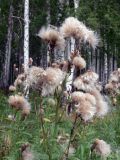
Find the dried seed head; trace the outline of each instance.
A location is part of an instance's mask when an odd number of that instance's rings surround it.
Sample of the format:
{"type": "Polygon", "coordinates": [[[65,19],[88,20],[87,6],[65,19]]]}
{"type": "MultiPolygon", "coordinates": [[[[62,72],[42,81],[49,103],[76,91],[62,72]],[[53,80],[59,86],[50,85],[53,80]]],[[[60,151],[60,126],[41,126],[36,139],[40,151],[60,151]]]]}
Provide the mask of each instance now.
{"type": "Polygon", "coordinates": [[[9,91],[12,92],[16,91],[16,87],[12,85],[9,87],[9,91]]]}
{"type": "Polygon", "coordinates": [[[16,109],[17,110],[22,110],[22,116],[26,116],[30,113],[31,107],[29,103],[23,96],[16,95],[14,96],[10,96],[8,100],[9,105],[16,109]]]}
{"type": "Polygon", "coordinates": [[[77,91],[76,91],[71,94],[71,98],[73,102],[79,102],[83,100],[85,100],[85,96],[83,92],[77,91]]]}
{"type": "Polygon", "coordinates": [[[52,45],[53,49],[55,47],[63,49],[65,46],[65,41],[61,34],[56,30],[50,27],[44,28],[46,27],[41,27],[43,28],[39,31],[38,36],[44,40],[45,41],[49,43],[51,47],[52,45]]]}
{"type": "Polygon", "coordinates": [[[15,88],[16,87],[19,86],[25,81],[26,77],[26,75],[24,74],[19,74],[17,78],[14,83],[15,88]]]}
{"type": "Polygon", "coordinates": [[[29,147],[31,146],[27,143],[26,143],[21,146],[21,150],[22,160],[33,160],[34,158],[33,153],[31,152],[29,147]]]}
{"type": "Polygon", "coordinates": [[[45,96],[51,94],[53,94],[54,93],[56,88],[61,84],[65,77],[65,73],[60,70],[61,69],[55,68],[50,67],[46,69],[46,74],[44,78],[44,81],[42,87],[42,95],[45,96]]]}
{"type": "Polygon", "coordinates": [[[77,56],[73,58],[73,63],[72,61],[73,65],[74,65],[80,69],[84,69],[86,67],[86,63],[84,59],[80,56],[77,56]]]}
{"type": "Polygon", "coordinates": [[[111,152],[111,148],[109,144],[107,144],[104,140],[96,139],[92,146],[92,150],[96,152],[95,153],[103,157],[108,157],[109,156],[111,152]]]}
{"type": "Polygon", "coordinates": [[[104,117],[109,111],[109,107],[107,103],[104,99],[100,92],[96,89],[93,90],[89,92],[95,97],[96,101],[96,110],[97,108],[96,115],[99,117],[104,117]]]}
{"type": "Polygon", "coordinates": [[[75,111],[79,114],[77,115],[81,115],[79,116],[83,119],[82,120],[86,122],[92,119],[96,112],[96,106],[94,105],[89,101],[83,100],[85,101],[81,101],[77,106],[77,110],[75,111]]]}
{"type": "Polygon", "coordinates": [[[95,34],[92,30],[88,29],[85,25],[76,18],[72,17],[67,17],[69,18],[65,19],[64,24],[63,22],[61,29],[60,27],[61,32],[65,38],[68,37],[73,37],[73,38],[81,40],[86,43],[89,43],[92,48],[95,49],[98,44],[99,40],[97,34],[95,34]]]}
{"type": "Polygon", "coordinates": [[[113,90],[113,88],[114,88],[112,83],[109,83],[105,85],[105,89],[108,90],[113,90]]]}

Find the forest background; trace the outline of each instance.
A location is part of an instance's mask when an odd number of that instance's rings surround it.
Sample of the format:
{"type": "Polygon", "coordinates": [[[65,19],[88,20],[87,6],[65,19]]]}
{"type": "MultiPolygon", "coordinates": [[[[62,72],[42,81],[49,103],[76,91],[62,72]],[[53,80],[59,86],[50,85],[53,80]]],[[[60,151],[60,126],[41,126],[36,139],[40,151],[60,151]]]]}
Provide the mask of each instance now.
{"type": "MultiPolygon", "coordinates": [[[[111,72],[120,66],[120,57],[119,53],[120,45],[120,0],[103,0],[105,1],[100,0],[94,1],[96,0],[82,0],[78,1],[70,0],[30,0],[30,57],[32,57],[34,62],[33,64],[39,66],[46,67],[47,62],[47,45],[36,35],[42,26],[50,24],[54,26],[60,26],[65,19],[70,16],[75,16],[89,27],[97,32],[99,36],[100,40],[99,46],[94,51],[88,47],[82,45],[82,52],[84,52],[85,59],[87,60],[87,68],[91,69],[99,74],[100,81],[106,82],[111,72]],[[75,8],[75,3],[79,2],[76,10],[75,8]]],[[[0,0],[0,69],[1,67],[0,74],[0,87],[6,87],[14,81],[15,77],[13,70],[14,70],[14,65],[15,63],[20,73],[20,67],[23,62],[23,58],[24,52],[23,54],[24,28],[24,1],[12,0],[0,0]],[[6,79],[5,74],[5,60],[7,55],[8,29],[11,25],[11,44],[10,51],[11,49],[10,60],[10,70],[8,79],[7,83],[3,81],[6,79]]]]}

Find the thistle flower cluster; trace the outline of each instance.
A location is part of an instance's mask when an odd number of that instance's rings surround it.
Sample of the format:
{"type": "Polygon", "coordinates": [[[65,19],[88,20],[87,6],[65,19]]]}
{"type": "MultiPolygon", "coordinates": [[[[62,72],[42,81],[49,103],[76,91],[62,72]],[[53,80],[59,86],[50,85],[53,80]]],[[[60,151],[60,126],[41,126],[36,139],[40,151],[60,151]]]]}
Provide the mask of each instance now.
{"type": "MultiPolygon", "coordinates": [[[[72,104],[75,104],[76,111],[81,117],[85,122],[91,120],[94,116],[99,117],[103,117],[108,113],[109,109],[109,107],[107,103],[104,99],[100,92],[102,88],[98,80],[99,78],[98,74],[97,74],[91,70],[88,70],[83,74],[77,77],[76,78],[73,82],[74,91],[71,95],[72,104]]],[[[79,55],[78,54],[72,53],[71,58],[71,60],[74,60],[75,57],[79,55]]]]}
{"type": "Polygon", "coordinates": [[[43,96],[50,95],[50,94],[54,94],[56,88],[61,84],[65,77],[65,71],[64,73],[61,69],[54,67],[48,67],[45,71],[43,68],[32,66],[33,67],[29,68],[28,72],[25,77],[24,74],[22,74],[18,75],[17,79],[16,79],[14,84],[17,86],[18,84],[24,86],[28,85],[31,88],[36,90],[40,90],[43,96]],[[20,81],[22,83],[17,83],[20,81]]]}
{"type": "MultiPolygon", "coordinates": [[[[16,91],[16,89],[22,86],[25,88],[26,85],[31,89],[36,91],[40,91],[41,96],[46,96],[55,95],[54,93],[57,93],[56,90],[61,93],[60,100],[56,95],[55,100],[50,97],[46,102],[51,106],[60,107],[61,104],[65,104],[63,109],[66,108],[66,105],[72,105],[72,109],[74,108],[76,117],[78,116],[85,122],[91,121],[95,117],[103,117],[109,112],[109,107],[107,103],[104,99],[100,92],[102,88],[98,81],[99,77],[96,73],[91,70],[87,70],[84,74],[80,75],[73,80],[72,87],[73,87],[71,91],[67,92],[65,88],[61,88],[61,85],[67,76],[70,72],[71,68],[81,70],[86,68],[86,62],[82,56],[78,51],[74,51],[70,57],[71,59],[67,61],[57,62],[49,65],[52,65],[45,69],[40,67],[32,66],[33,60],[29,58],[29,65],[31,66],[26,73],[19,74],[14,83],[14,86],[10,86],[9,89],[11,91],[16,91]],[[65,102],[58,102],[62,99],[65,102]]],[[[65,21],[60,28],[60,32],[58,29],[49,27],[43,27],[39,32],[38,36],[48,43],[53,50],[54,48],[63,49],[65,46],[65,38],[72,37],[77,40],[84,43],[89,43],[90,46],[95,49],[98,43],[98,38],[96,34],[91,30],[85,26],[82,22],[73,17],[68,17],[65,21]]],[[[30,114],[31,108],[30,104],[23,96],[19,95],[11,95],[8,100],[9,105],[17,111],[21,110],[22,117],[25,117],[30,114]]],[[[110,154],[111,150],[110,146],[102,140],[97,139],[93,144],[92,149],[98,154],[104,157],[106,157],[110,154]]],[[[106,85],[106,89],[110,87],[111,90],[118,86],[120,77],[120,68],[118,70],[112,73],[110,77],[109,84],[106,85]]],[[[28,144],[24,144],[21,148],[22,160],[32,160],[34,155],[30,152],[28,144]]],[[[42,107],[39,109],[39,113],[44,116],[44,111],[42,107]]],[[[59,112],[59,108],[56,108],[56,118],[59,112]]],[[[60,140],[64,137],[58,137],[58,141],[60,144],[60,140]]],[[[14,121],[14,115],[13,117],[8,117],[14,121]]],[[[56,122],[60,119],[55,118],[56,122]]],[[[74,125],[71,134],[75,127],[74,125]]],[[[72,112],[74,110],[69,110],[72,112]]],[[[75,123],[72,124],[75,125],[75,123]]],[[[59,117],[60,118],[63,116],[59,117]]],[[[69,147],[68,150],[69,152],[69,147]]]]}
{"type": "Polygon", "coordinates": [[[23,111],[22,112],[22,117],[24,117],[30,114],[31,106],[29,102],[22,96],[16,95],[12,95],[14,96],[10,96],[8,100],[9,105],[13,108],[18,111],[19,110],[23,111]]]}
{"type": "Polygon", "coordinates": [[[98,90],[94,90],[89,93],[84,93],[80,91],[74,91],[71,95],[72,102],[76,103],[75,104],[77,114],[81,116],[82,120],[86,121],[84,122],[91,120],[94,116],[101,117],[105,116],[108,112],[109,108],[107,104],[104,100],[102,96],[98,90]]]}
{"type": "Polygon", "coordinates": [[[65,38],[70,37],[68,38],[73,37],[74,39],[78,39],[81,42],[85,43],[89,43],[90,47],[91,46],[94,50],[98,44],[98,37],[96,33],[90,29],[88,28],[81,22],[76,18],[72,17],[67,17],[63,23],[60,28],[55,27],[50,25],[47,27],[42,27],[39,32],[38,35],[38,36],[49,44],[51,48],[52,49],[56,48],[63,49],[65,48],[65,38]]]}

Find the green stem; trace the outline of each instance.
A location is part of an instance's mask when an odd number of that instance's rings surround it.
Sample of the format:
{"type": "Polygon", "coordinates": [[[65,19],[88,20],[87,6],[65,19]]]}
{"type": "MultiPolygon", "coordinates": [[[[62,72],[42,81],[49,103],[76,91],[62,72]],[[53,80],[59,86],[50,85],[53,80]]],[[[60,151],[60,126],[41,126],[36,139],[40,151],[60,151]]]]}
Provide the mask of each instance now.
{"type": "MultiPolygon", "coordinates": [[[[47,155],[48,153],[49,160],[52,160],[52,158],[49,146],[48,141],[47,132],[46,134],[44,126],[43,113],[42,115],[40,111],[40,118],[42,131],[44,144],[45,144],[45,148],[47,155]]],[[[40,110],[42,107],[42,97],[40,97],[40,110]]]]}
{"type": "Polygon", "coordinates": [[[77,119],[78,119],[78,115],[76,113],[75,119],[73,125],[71,129],[69,141],[68,145],[63,155],[60,159],[60,160],[64,159],[63,158],[65,154],[65,159],[67,160],[68,158],[69,150],[72,139],[72,135],[73,136],[76,125],[77,119]]]}
{"type": "Polygon", "coordinates": [[[40,116],[41,124],[43,136],[43,140],[45,145],[46,151],[49,157],[49,160],[53,160],[52,159],[49,146],[48,144],[48,140],[47,135],[45,131],[44,126],[43,116],[41,114],[40,116]]]}
{"type": "Polygon", "coordinates": [[[56,135],[57,128],[58,118],[59,108],[57,103],[56,107],[55,116],[55,122],[54,135],[56,135]]]}

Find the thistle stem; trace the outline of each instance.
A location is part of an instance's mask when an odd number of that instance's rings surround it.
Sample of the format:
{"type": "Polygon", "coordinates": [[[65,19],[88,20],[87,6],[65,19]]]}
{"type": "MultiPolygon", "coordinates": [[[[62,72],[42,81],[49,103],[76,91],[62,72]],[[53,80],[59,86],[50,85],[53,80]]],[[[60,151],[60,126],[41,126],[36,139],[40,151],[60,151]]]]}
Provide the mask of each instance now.
{"type": "Polygon", "coordinates": [[[73,136],[76,125],[77,119],[78,119],[78,115],[76,113],[75,119],[73,125],[71,129],[69,141],[68,145],[63,155],[60,159],[61,160],[63,160],[64,155],[65,155],[65,159],[67,160],[68,158],[69,150],[72,139],[72,135],[73,136]]]}
{"type": "MultiPolygon", "coordinates": [[[[42,131],[44,144],[45,144],[45,149],[48,155],[49,159],[50,160],[52,160],[52,158],[49,146],[48,141],[48,139],[47,134],[45,130],[44,125],[43,115],[42,115],[40,111],[40,118],[42,131]]],[[[42,106],[42,101],[40,103],[40,110],[42,107],[41,104],[42,106]]],[[[42,99],[41,97],[40,100],[42,100],[42,99]]]]}

